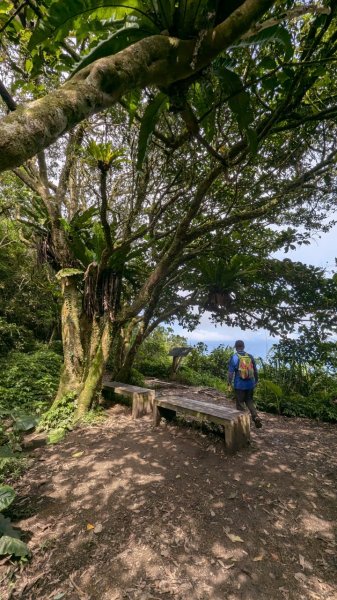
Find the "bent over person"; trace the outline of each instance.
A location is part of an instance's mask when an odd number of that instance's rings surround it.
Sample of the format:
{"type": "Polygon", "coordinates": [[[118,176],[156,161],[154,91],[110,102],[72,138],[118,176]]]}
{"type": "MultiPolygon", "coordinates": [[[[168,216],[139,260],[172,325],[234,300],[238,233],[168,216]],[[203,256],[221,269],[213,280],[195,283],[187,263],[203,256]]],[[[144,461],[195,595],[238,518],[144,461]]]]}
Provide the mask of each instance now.
{"type": "Polygon", "coordinates": [[[256,427],[261,429],[262,423],[257,412],[253,399],[254,389],[258,381],[258,374],[256,364],[252,355],[245,352],[244,342],[241,339],[235,342],[235,352],[230,359],[228,370],[228,381],[229,385],[233,385],[236,399],[236,408],[241,411],[245,411],[245,404],[249,410],[256,427]]]}

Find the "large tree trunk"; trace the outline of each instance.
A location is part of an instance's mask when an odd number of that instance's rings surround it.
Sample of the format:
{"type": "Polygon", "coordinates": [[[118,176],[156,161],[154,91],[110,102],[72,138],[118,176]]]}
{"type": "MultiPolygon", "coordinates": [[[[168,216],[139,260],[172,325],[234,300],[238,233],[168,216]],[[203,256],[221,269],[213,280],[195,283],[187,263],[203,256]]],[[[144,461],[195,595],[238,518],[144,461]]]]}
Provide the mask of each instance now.
{"type": "Polygon", "coordinates": [[[101,390],[102,384],[102,378],[109,355],[111,344],[111,323],[106,316],[100,324],[97,320],[93,325],[91,340],[90,354],[82,386],[77,401],[76,418],[80,418],[90,409],[101,390]]]}
{"type": "Polygon", "coordinates": [[[62,339],[64,360],[60,378],[59,387],[53,406],[57,405],[64,396],[69,393],[77,393],[80,388],[83,376],[84,362],[84,357],[81,332],[79,314],[80,301],[76,283],[73,277],[64,277],[61,282],[63,302],[61,314],[62,339]]]}
{"type": "Polygon", "coordinates": [[[145,337],[143,328],[141,327],[132,343],[129,347],[124,357],[122,364],[114,377],[115,381],[128,382],[130,378],[132,368],[138,351],[145,337]]]}
{"type": "Polygon", "coordinates": [[[82,416],[90,409],[101,390],[102,377],[108,358],[111,345],[111,325],[108,317],[99,317],[96,313],[90,321],[85,314],[80,316],[81,307],[80,303],[81,299],[74,277],[67,277],[62,279],[62,293],[63,297],[62,316],[62,336],[64,359],[58,391],[52,407],[54,407],[60,403],[66,394],[74,394],[74,401],[77,405],[76,415],[77,419],[82,416]]]}

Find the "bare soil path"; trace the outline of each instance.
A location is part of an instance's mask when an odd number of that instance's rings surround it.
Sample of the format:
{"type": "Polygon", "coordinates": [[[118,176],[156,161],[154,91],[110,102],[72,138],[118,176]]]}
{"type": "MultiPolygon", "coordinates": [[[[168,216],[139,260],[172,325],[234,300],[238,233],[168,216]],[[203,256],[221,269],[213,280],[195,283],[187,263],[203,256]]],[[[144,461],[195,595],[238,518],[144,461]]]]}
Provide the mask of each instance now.
{"type": "MultiPolygon", "coordinates": [[[[18,497],[13,507],[16,524],[24,531],[32,552],[32,560],[22,568],[7,562],[0,564],[0,600],[252,600],[337,600],[336,522],[337,518],[337,427],[304,419],[290,419],[264,414],[262,430],[252,430],[252,446],[234,455],[226,454],[221,436],[189,426],[163,423],[155,430],[148,416],[133,422],[128,408],[118,405],[108,410],[108,418],[102,425],[73,431],[58,445],[34,449],[34,463],[17,484],[18,497]]],[[[213,391],[171,387],[168,393],[196,393],[196,398],[226,403],[225,399],[213,391]]]]}

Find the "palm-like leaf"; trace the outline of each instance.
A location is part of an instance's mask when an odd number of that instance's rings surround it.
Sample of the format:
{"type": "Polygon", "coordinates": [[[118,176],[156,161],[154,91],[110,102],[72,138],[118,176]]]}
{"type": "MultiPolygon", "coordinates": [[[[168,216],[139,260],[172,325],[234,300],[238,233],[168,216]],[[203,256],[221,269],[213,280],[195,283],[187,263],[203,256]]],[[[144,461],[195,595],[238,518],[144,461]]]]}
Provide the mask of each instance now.
{"type": "Polygon", "coordinates": [[[49,9],[48,14],[39,24],[35,30],[29,42],[29,49],[31,50],[52,36],[58,41],[62,41],[76,25],[77,20],[94,15],[102,19],[109,19],[113,18],[117,19],[131,17],[137,18],[149,26],[157,26],[148,9],[148,3],[144,0],[70,0],[55,0],[51,5],[49,9]]]}

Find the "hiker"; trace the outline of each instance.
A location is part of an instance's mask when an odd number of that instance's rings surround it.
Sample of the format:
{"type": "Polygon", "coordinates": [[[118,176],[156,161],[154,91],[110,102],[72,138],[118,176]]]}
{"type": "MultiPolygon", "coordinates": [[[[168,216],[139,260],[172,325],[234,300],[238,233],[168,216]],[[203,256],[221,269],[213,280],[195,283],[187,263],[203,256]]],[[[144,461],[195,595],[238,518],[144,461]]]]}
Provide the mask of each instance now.
{"type": "Polygon", "coordinates": [[[257,412],[253,399],[254,389],[258,381],[258,374],[255,361],[252,355],[244,351],[245,346],[242,340],[235,341],[235,348],[236,352],[230,358],[228,369],[228,384],[234,387],[236,402],[236,408],[241,411],[245,411],[245,404],[249,410],[256,427],[261,429],[262,423],[257,412]]]}

